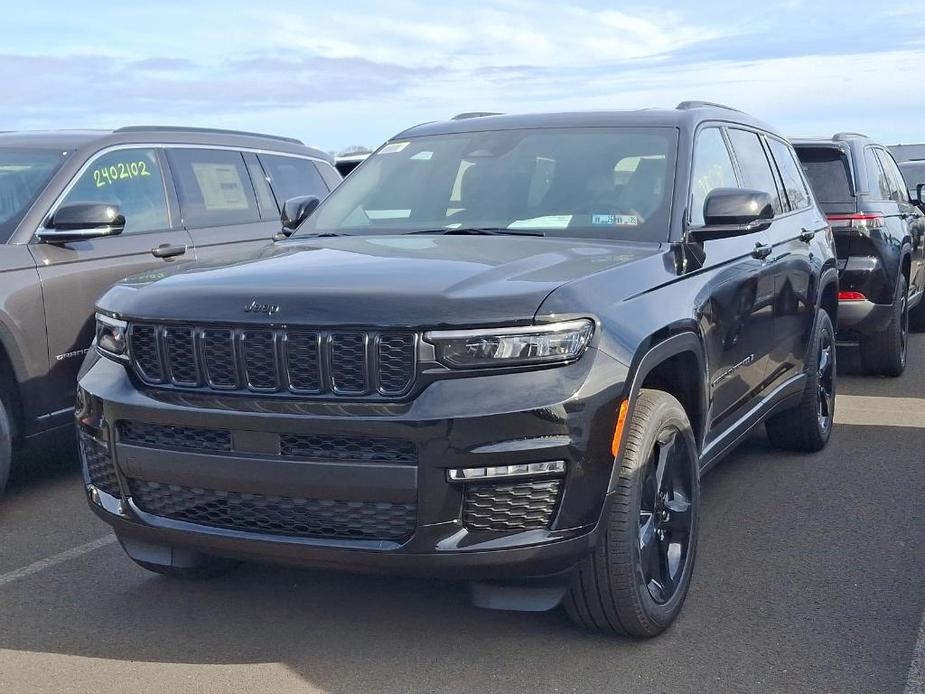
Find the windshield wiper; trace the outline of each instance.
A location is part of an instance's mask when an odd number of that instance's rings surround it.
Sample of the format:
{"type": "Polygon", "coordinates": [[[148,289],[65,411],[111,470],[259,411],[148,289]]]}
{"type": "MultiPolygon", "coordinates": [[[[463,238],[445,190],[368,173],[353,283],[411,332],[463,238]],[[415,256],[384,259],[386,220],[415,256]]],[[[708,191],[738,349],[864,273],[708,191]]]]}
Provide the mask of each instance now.
{"type": "Polygon", "coordinates": [[[422,235],[426,234],[437,235],[503,235],[544,237],[545,233],[538,231],[532,231],[503,228],[477,227],[466,227],[448,228],[444,227],[439,229],[430,229],[407,232],[403,235],[422,235]]]}

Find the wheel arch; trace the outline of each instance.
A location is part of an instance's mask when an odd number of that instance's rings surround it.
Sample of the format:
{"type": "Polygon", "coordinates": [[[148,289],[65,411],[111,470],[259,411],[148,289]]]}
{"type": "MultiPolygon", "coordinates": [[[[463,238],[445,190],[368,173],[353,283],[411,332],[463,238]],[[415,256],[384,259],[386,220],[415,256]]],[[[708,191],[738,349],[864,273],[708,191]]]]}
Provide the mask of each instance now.
{"type": "Polygon", "coordinates": [[[699,450],[702,449],[705,434],[708,405],[706,362],[702,340],[695,332],[687,330],[667,337],[650,346],[641,356],[632,372],[628,394],[627,420],[632,417],[634,403],[640,390],[647,387],[667,392],[677,398],[688,414],[699,450]]]}

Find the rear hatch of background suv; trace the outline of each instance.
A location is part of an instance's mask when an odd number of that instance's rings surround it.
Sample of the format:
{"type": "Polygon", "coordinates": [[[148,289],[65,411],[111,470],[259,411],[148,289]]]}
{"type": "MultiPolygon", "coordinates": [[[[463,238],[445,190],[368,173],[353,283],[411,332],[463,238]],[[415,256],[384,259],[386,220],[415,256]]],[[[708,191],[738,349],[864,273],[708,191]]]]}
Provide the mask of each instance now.
{"type": "Polygon", "coordinates": [[[832,226],[839,263],[842,268],[848,257],[854,255],[870,255],[874,249],[868,248],[869,241],[863,232],[867,219],[858,210],[857,188],[850,155],[848,148],[837,144],[796,144],[795,148],[804,171],[813,189],[816,199],[832,226]]]}

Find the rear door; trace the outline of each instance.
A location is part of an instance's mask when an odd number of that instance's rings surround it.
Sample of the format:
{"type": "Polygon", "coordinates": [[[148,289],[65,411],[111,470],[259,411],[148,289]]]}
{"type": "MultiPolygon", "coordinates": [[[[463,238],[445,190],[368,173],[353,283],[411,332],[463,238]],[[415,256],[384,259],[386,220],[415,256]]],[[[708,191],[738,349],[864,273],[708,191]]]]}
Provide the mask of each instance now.
{"type": "Polygon", "coordinates": [[[170,147],[166,151],[179,202],[181,219],[195,246],[197,259],[212,260],[227,255],[253,252],[269,243],[273,234],[279,231],[279,215],[274,202],[266,193],[266,179],[258,176],[256,181],[252,180],[244,153],[238,150],[200,147],[170,147]],[[258,191],[262,202],[258,205],[258,191]]]}
{"type": "Polygon", "coordinates": [[[97,299],[113,284],[124,277],[146,271],[156,272],[193,258],[193,253],[186,250],[191,244],[189,234],[179,226],[175,208],[170,205],[162,152],[154,147],[122,146],[105,151],[91,159],[71,183],[49,214],[62,205],[81,202],[101,202],[118,206],[127,221],[122,235],[56,245],[35,243],[29,246],[37,265],[42,286],[46,317],[49,363],[48,394],[53,412],[73,407],[77,371],[94,337],[94,306],[97,299]],[[167,257],[154,257],[159,248],[170,250],[167,257]]]}
{"type": "Polygon", "coordinates": [[[783,213],[771,228],[774,251],[772,257],[775,269],[775,348],[771,355],[769,367],[770,388],[802,371],[815,320],[816,294],[818,287],[814,281],[818,264],[813,255],[815,236],[824,234],[828,227],[827,219],[818,206],[814,205],[808,185],[790,145],[772,136],[765,136],[765,142],[781,186],[783,213]]]}

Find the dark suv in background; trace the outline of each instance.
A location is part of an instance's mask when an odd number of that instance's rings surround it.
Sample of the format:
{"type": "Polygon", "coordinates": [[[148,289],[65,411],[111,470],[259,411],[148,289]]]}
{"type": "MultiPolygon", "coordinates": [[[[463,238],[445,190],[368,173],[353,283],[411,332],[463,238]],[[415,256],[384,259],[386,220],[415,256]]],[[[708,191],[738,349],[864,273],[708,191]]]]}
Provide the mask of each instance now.
{"type": "Polygon", "coordinates": [[[589,628],[649,637],[665,629],[680,611],[692,576],[700,513],[700,475],[764,421],[775,445],[812,452],[827,444],[833,424],[837,274],[830,228],[814,200],[790,145],[766,125],[733,109],[695,102],[670,110],[476,117],[415,127],[396,136],[339,185],[290,238],[234,264],[131,279],[114,287],[98,303],[97,348],[88,355],[80,378],[78,420],[89,506],[114,529],[127,555],[149,571],[180,576],[215,574],[241,557],[336,569],[434,574],[473,581],[474,602],[485,607],[539,610],[564,602],[573,619],[589,628]]]}
{"type": "Polygon", "coordinates": [[[0,492],[7,478],[13,445],[32,441],[45,434],[71,428],[76,374],[94,336],[93,306],[98,297],[118,279],[146,270],[154,277],[168,267],[190,261],[214,259],[232,251],[248,253],[266,244],[278,229],[282,201],[305,194],[323,197],[341,180],[328,155],[288,138],[207,129],[163,127],[129,127],[110,132],[90,131],[0,133],[0,492]]]}
{"type": "Polygon", "coordinates": [[[925,284],[925,217],[909,194],[908,187],[894,159],[886,148],[858,133],[840,133],[829,139],[796,139],[793,143],[817,199],[833,228],[839,260],[840,280],[838,333],[841,340],[858,340],[863,365],[870,373],[899,377],[906,365],[910,316],[914,326],[925,328],[925,305],[922,301],[925,284]]]}

